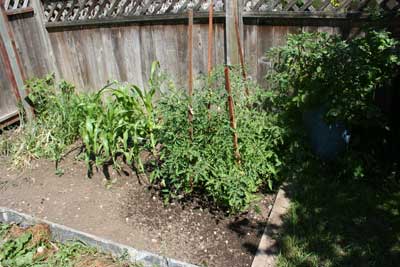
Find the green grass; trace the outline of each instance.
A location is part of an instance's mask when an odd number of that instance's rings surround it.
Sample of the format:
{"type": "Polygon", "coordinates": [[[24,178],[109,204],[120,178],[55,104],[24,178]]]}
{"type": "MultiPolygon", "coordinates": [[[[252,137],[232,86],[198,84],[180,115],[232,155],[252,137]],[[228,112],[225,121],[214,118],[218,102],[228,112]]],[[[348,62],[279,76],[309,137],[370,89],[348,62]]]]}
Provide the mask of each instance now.
{"type": "Polygon", "coordinates": [[[117,259],[105,254],[101,253],[94,248],[86,246],[84,243],[76,241],[63,244],[50,241],[49,238],[50,232],[43,231],[43,228],[29,228],[25,230],[16,230],[23,231],[16,235],[14,229],[9,225],[0,223],[0,267],[87,267],[91,266],[126,267],[139,267],[142,265],[128,263],[124,258],[117,259]]]}
{"type": "Polygon", "coordinates": [[[369,179],[338,179],[336,167],[316,161],[303,161],[291,183],[291,194],[292,206],[285,219],[284,229],[279,238],[280,242],[280,253],[278,260],[278,267],[301,266],[325,267],[336,266],[372,266],[381,267],[400,266],[400,196],[399,183],[392,180],[384,182],[382,178],[373,180],[369,179]]]}

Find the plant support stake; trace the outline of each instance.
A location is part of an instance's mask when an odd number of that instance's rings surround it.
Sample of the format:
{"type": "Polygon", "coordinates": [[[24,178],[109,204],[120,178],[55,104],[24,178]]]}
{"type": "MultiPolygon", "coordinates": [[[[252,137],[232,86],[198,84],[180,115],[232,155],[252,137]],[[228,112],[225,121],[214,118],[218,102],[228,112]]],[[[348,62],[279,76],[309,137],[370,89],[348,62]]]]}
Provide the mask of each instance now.
{"type": "MultiPolygon", "coordinates": [[[[211,88],[211,80],[212,64],[213,44],[213,9],[214,7],[213,0],[211,0],[209,8],[209,23],[208,42],[208,85],[209,91],[211,88]]],[[[210,101],[207,105],[208,109],[208,115],[209,121],[211,118],[210,110],[211,108],[211,104],[210,101]]]]}
{"type": "MultiPolygon", "coordinates": [[[[243,51],[242,48],[241,38],[239,30],[239,21],[237,12],[235,12],[235,28],[237,39],[237,43],[239,55],[240,62],[242,70],[242,75],[245,82],[247,80],[247,76],[245,68],[243,51]]],[[[247,97],[249,95],[249,91],[247,85],[245,85],[245,93],[247,97]]]]}
{"type": "Polygon", "coordinates": [[[193,129],[192,125],[193,117],[192,100],[193,90],[193,11],[191,8],[189,11],[189,16],[188,37],[188,69],[189,67],[188,76],[188,88],[189,104],[188,111],[189,131],[189,135],[191,141],[193,138],[193,129]]]}
{"type": "Polygon", "coordinates": [[[213,5],[213,0],[211,0],[209,8],[209,23],[208,42],[208,77],[210,78],[211,73],[212,69],[212,63],[213,45],[213,9],[214,3],[213,5]]]}
{"type": "Polygon", "coordinates": [[[236,130],[236,121],[235,116],[234,105],[230,84],[229,71],[229,67],[225,65],[225,87],[228,94],[228,103],[230,119],[230,125],[233,131],[233,141],[234,155],[237,163],[240,165],[240,153],[238,147],[238,136],[236,130]]]}

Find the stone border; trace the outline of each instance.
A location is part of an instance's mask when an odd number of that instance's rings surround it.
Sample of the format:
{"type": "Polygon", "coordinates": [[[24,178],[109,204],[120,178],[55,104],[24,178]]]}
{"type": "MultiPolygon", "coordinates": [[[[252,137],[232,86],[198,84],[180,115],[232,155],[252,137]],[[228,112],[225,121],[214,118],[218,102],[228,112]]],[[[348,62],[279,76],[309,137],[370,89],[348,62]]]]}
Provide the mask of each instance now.
{"type": "Polygon", "coordinates": [[[273,207],[269,217],[262,237],[260,241],[259,246],[251,267],[276,267],[276,257],[278,253],[277,242],[273,237],[278,233],[283,224],[283,217],[287,212],[290,206],[290,202],[286,192],[284,188],[286,187],[285,183],[279,190],[276,197],[273,207]]]}
{"type": "Polygon", "coordinates": [[[0,222],[7,223],[16,223],[25,226],[33,225],[39,223],[44,223],[50,226],[52,237],[55,241],[64,242],[74,240],[79,240],[90,246],[96,247],[100,251],[106,253],[110,253],[115,256],[128,255],[131,262],[135,263],[139,263],[143,265],[143,267],[199,267],[194,265],[178,261],[164,257],[144,251],[140,251],[128,246],[117,243],[79,231],[73,229],[68,227],[44,220],[38,219],[28,215],[11,210],[6,208],[0,207],[0,222]]]}

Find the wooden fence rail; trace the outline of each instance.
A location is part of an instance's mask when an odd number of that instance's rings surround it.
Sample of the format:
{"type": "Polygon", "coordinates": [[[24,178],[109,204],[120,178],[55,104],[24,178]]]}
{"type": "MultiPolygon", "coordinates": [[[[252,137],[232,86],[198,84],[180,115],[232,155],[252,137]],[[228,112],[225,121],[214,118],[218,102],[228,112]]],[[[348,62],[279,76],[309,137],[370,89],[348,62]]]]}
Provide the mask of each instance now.
{"type": "Polygon", "coordinates": [[[33,12],[33,7],[32,9],[31,2],[33,0],[5,0],[4,3],[4,7],[5,11],[8,16],[20,14],[24,13],[28,13],[33,12]]]}

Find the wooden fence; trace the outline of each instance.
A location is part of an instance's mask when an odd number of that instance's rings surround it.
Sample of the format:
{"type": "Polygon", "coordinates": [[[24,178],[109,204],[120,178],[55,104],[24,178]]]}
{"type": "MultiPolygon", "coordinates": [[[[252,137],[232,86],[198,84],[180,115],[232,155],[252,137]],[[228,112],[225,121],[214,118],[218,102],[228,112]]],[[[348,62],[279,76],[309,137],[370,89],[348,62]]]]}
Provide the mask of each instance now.
{"type": "MultiPolygon", "coordinates": [[[[127,81],[142,86],[146,84],[151,64],[155,60],[160,61],[162,68],[169,73],[178,86],[185,86],[187,74],[187,11],[191,8],[194,12],[194,73],[197,77],[201,74],[207,72],[208,12],[211,0],[19,0],[1,0],[7,19],[6,22],[13,33],[6,38],[12,38],[16,45],[15,54],[20,58],[22,67],[21,72],[28,78],[39,76],[54,72],[58,79],[62,78],[71,81],[81,90],[96,90],[101,87],[109,80],[127,81]]],[[[373,22],[368,14],[378,10],[386,17],[379,23],[398,33],[398,14],[400,2],[393,0],[214,0],[214,38],[213,64],[235,64],[239,62],[235,28],[235,15],[239,18],[240,33],[244,49],[245,61],[249,69],[249,76],[261,83],[269,65],[264,56],[266,51],[272,47],[284,44],[288,34],[306,31],[322,31],[341,34],[346,38],[358,33],[363,25],[373,22]]],[[[3,100],[10,98],[11,86],[6,75],[5,65],[1,64],[0,71],[1,80],[0,87],[0,116],[6,112],[4,106],[15,106],[15,100],[3,100]]]]}

